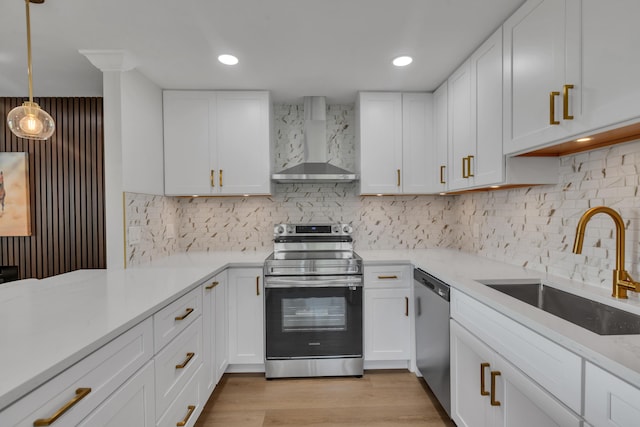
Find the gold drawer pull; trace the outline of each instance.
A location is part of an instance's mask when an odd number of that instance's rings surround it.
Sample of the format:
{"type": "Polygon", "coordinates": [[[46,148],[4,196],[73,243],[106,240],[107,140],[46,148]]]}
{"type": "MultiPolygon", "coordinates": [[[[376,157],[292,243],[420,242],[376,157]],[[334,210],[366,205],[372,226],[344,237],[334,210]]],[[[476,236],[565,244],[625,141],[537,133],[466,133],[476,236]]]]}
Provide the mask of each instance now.
{"type": "Polygon", "coordinates": [[[219,283],[218,281],[215,281],[213,282],[209,285],[205,287],[206,290],[210,290],[216,287],[219,283]]]}
{"type": "Polygon", "coordinates": [[[495,400],[495,396],[496,392],[495,390],[496,386],[496,377],[501,375],[501,371],[491,371],[491,402],[491,406],[500,406],[502,402],[495,400]]]}
{"type": "Polygon", "coordinates": [[[197,406],[191,405],[188,406],[188,411],[184,419],[176,424],[177,427],[181,427],[185,426],[188,422],[194,411],[196,407],[197,406]]]}
{"type": "Polygon", "coordinates": [[[211,187],[215,187],[215,172],[216,171],[212,170],[210,172],[210,181],[211,187]]]}
{"type": "Polygon", "coordinates": [[[491,365],[488,363],[481,363],[480,366],[480,373],[481,379],[480,390],[480,394],[483,396],[488,396],[489,392],[485,390],[485,368],[487,368],[491,365]]]}
{"type": "Polygon", "coordinates": [[[555,120],[555,97],[560,95],[560,93],[556,91],[552,91],[551,93],[550,91],[550,120],[549,124],[552,125],[559,125],[560,123],[561,122],[555,120]]]}
{"type": "Polygon", "coordinates": [[[573,120],[574,116],[573,115],[569,115],[569,89],[573,89],[575,85],[569,84],[567,84],[563,86],[563,119],[566,120],[573,120]]]}
{"type": "Polygon", "coordinates": [[[57,419],[65,413],[89,394],[93,390],[90,388],[79,388],[75,390],[76,396],[74,397],[57,411],[50,418],[44,419],[38,419],[32,424],[35,426],[49,426],[53,424],[57,419]]]}
{"type": "Polygon", "coordinates": [[[468,177],[472,177],[476,176],[471,172],[471,168],[472,170],[471,163],[474,158],[475,157],[472,155],[468,156],[468,157],[467,168],[468,166],[467,175],[468,177]]]}
{"type": "Polygon", "coordinates": [[[260,276],[257,276],[256,279],[256,295],[259,296],[260,296],[260,286],[259,284],[260,280],[260,276]]]}
{"type": "Polygon", "coordinates": [[[378,279],[382,280],[393,279],[398,279],[398,276],[396,275],[380,275],[379,274],[378,279]]]}
{"type": "Polygon", "coordinates": [[[185,355],[187,356],[183,363],[175,366],[175,369],[182,369],[186,367],[187,365],[191,360],[194,357],[195,353],[191,352],[190,352],[185,355]]]}
{"type": "Polygon", "coordinates": [[[446,182],[444,176],[444,172],[446,167],[445,165],[441,165],[440,168],[440,183],[442,184],[446,184],[446,182]]]}
{"type": "Polygon", "coordinates": [[[467,173],[468,168],[467,165],[467,161],[469,161],[468,157],[463,157],[462,160],[462,178],[469,178],[468,174],[467,173]]]}
{"type": "Polygon", "coordinates": [[[223,172],[222,168],[219,172],[219,186],[222,187],[223,185],[223,172]]]}
{"type": "Polygon", "coordinates": [[[175,317],[175,320],[178,321],[184,320],[186,318],[195,310],[192,308],[187,308],[185,314],[181,316],[175,317]]]}
{"type": "Polygon", "coordinates": [[[400,187],[401,185],[401,170],[399,169],[397,169],[397,186],[400,187]]]}
{"type": "Polygon", "coordinates": [[[407,297],[405,297],[405,316],[408,317],[409,315],[409,298],[407,297]]]}

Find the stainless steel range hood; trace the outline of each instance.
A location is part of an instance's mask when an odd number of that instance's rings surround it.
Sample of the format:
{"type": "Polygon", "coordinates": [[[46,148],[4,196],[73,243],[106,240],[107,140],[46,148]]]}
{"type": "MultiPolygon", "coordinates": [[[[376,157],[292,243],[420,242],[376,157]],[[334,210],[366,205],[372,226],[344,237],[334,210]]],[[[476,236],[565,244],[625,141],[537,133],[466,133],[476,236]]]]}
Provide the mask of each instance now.
{"type": "Polygon", "coordinates": [[[324,97],[304,97],[304,162],[300,164],[272,175],[272,180],[279,183],[351,182],[359,179],[359,175],[328,163],[327,159],[328,151],[326,133],[326,101],[324,97]]]}

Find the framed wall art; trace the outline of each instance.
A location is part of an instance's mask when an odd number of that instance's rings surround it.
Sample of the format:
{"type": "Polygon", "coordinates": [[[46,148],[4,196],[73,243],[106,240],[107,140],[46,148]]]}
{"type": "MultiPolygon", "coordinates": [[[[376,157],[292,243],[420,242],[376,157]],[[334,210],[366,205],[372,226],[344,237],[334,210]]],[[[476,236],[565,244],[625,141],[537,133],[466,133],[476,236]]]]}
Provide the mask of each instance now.
{"type": "Polygon", "coordinates": [[[31,228],[30,199],[28,168],[28,158],[26,152],[0,152],[0,236],[31,236],[31,228]]]}

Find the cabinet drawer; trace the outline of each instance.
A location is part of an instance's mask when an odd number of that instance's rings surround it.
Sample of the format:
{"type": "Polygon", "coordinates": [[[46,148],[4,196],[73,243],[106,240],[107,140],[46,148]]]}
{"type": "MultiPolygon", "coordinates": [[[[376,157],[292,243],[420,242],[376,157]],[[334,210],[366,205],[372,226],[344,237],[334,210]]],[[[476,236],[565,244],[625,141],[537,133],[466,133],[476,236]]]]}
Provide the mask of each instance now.
{"type": "Polygon", "coordinates": [[[200,317],[193,322],[155,357],[156,414],[158,418],[162,415],[202,363],[202,318],[200,317]]]}
{"type": "Polygon", "coordinates": [[[383,266],[365,266],[364,271],[364,288],[410,288],[412,268],[410,265],[385,265],[383,266]]]}
{"type": "Polygon", "coordinates": [[[576,413],[581,413],[582,367],[581,358],[533,331],[474,299],[460,292],[452,290],[451,297],[451,317],[455,319],[510,362],[563,402],[576,413]]]}
{"type": "Polygon", "coordinates": [[[183,425],[187,427],[194,426],[197,419],[202,410],[204,403],[204,398],[201,393],[200,378],[203,375],[201,366],[194,374],[162,417],[157,424],[158,427],[173,427],[177,425],[183,425]],[[184,425],[180,423],[186,421],[184,425]]]}
{"type": "Polygon", "coordinates": [[[51,418],[58,410],[73,400],[77,402],[50,425],[57,426],[68,426],[75,425],[85,417],[149,360],[153,356],[152,335],[152,322],[149,318],[121,335],[21,399],[0,413],[0,426],[33,426],[36,420],[51,418]]]}
{"type": "Polygon", "coordinates": [[[637,426],[640,419],[640,390],[617,377],[586,361],[585,368],[585,419],[594,426],[609,426],[614,427],[637,426]]]}
{"type": "Polygon", "coordinates": [[[202,307],[202,294],[199,287],[195,289],[173,302],[153,316],[154,322],[154,345],[155,353],[157,353],[175,337],[201,315],[202,307]]]}

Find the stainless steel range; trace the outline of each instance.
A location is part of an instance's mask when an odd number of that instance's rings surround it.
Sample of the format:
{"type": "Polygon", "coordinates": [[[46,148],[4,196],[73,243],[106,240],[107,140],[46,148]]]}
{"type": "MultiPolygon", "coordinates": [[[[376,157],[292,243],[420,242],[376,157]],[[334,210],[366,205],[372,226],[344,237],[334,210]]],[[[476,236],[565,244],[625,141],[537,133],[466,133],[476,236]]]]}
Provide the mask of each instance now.
{"type": "Polygon", "coordinates": [[[281,224],[274,227],[274,252],[267,259],[264,266],[265,288],[265,368],[266,378],[332,376],[361,376],[363,372],[362,304],[363,292],[362,260],[353,250],[352,228],[347,224],[281,224]]]}

